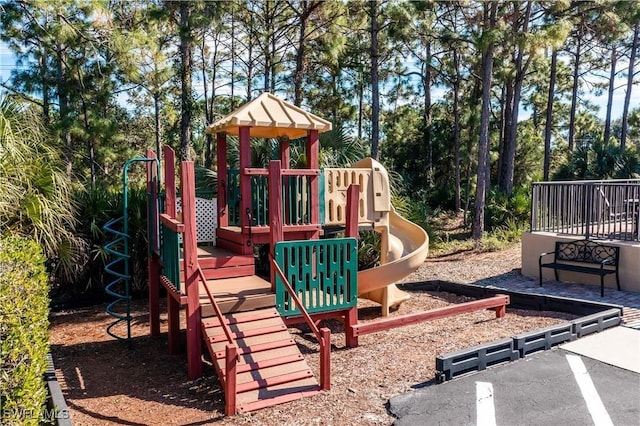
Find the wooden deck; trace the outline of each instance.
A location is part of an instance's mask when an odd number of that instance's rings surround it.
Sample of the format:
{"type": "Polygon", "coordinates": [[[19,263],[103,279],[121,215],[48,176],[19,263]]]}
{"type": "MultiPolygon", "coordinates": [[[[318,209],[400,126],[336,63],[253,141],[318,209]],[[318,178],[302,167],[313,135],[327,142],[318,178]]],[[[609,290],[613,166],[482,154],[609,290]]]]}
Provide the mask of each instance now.
{"type": "MultiPolygon", "coordinates": [[[[210,290],[222,312],[223,313],[245,311],[264,308],[275,306],[275,295],[271,290],[271,283],[255,275],[248,276],[211,280],[207,281],[206,285],[210,290]]],[[[200,293],[201,315],[204,318],[215,315],[203,283],[200,283],[200,293]]]]}

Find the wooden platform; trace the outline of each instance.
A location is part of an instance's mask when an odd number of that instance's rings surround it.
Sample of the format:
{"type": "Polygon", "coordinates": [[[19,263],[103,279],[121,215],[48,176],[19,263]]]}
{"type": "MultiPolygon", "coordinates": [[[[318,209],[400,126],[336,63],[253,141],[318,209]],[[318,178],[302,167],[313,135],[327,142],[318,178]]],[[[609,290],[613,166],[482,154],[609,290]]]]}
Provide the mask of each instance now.
{"type": "MultiPolygon", "coordinates": [[[[231,332],[235,344],[238,348],[238,361],[236,369],[236,411],[246,412],[290,401],[321,392],[320,387],[277,311],[273,307],[246,312],[228,314],[224,315],[224,320],[231,332]]],[[[225,347],[228,343],[219,319],[215,317],[202,319],[202,331],[204,339],[222,383],[226,382],[226,368],[225,347]]]]}
{"type": "MultiPolygon", "coordinates": [[[[212,280],[208,280],[206,284],[221,309],[222,313],[247,311],[275,306],[275,295],[271,290],[271,284],[267,281],[255,275],[212,280]]],[[[201,282],[200,287],[200,294],[201,316],[204,318],[215,315],[203,284],[201,282]]]]}

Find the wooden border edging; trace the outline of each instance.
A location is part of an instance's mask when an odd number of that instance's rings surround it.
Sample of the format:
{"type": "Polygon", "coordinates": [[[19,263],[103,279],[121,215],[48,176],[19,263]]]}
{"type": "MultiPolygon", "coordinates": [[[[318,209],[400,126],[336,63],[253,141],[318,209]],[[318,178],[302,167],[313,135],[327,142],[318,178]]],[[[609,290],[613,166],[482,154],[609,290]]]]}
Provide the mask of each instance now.
{"type": "Polygon", "coordinates": [[[502,289],[485,287],[434,280],[430,281],[402,284],[398,286],[405,290],[441,291],[478,298],[500,295],[507,295],[510,299],[509,308],[571,313],[583,316],[572,321],[520,334],[510,338],[500,340],[437,356],[435,382],[440,383],[470,373],[483,370],[487,367],[523,358],[532,353],[549,349],[562,343],[619,325],[622,319],[622,306],[600,302],[594,302],[578,299],[516,292],[502,289]]]}
{"type": "Polygon", "coordinates": [[[47,369],[44,376],[48,392],[47,405],[45,412],[43,414],[44,421],[51,421],[60,426],[70,426],[73,424],[70,417],[70,413],[55,374],[55,369],[51,353],[47,353],[47,369]]]}
{"type": "Polygon", "coordinates": [[[475,301],[467,302],[417,313],[404,315],[396,318],[392,318],[377,320],[369,323],[353,325],[354,336],[359,336],[399,327],[414,324],[421,322],[484,309],[495,309],[497,317],[503,316],[504,307],[509,304],[509,296],[503,295],[495,295],[495,296],[475,301]]]}

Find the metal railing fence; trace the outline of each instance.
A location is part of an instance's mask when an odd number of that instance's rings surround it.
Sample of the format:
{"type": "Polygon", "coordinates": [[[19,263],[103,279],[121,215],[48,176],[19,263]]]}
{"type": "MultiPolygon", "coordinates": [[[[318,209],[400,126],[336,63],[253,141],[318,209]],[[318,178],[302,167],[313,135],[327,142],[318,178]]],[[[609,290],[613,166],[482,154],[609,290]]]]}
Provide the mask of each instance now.
{"type": "Polygon", "coordinates": [[[561,234],[583,236],[587,239],[605,239],[629,241],[640,241],[639,225],[640,197],[640,179],[636,180],[578,181],[570,182],[537,182],[532,184],[531,230],[550,232],[561,234]]]}

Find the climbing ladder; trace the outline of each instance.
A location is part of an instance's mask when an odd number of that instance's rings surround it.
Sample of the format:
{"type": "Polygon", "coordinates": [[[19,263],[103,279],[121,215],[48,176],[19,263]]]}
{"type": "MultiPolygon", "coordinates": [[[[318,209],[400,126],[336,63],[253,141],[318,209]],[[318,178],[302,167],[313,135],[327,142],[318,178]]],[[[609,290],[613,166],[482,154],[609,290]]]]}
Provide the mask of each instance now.
{"type": "MultiPolygon", "coordinates": [[[[108,234],[117,237],[103,247],[114,259],[103,268],[107,274],[113,278],[105,287],[105,293],[115,299],[105,307],[105,312],[115,319],[106,329],[107,333],[118,340],[125,341],[130,347],[131,341],[131,313],[130,266],[128,216],[128,170],[130,165],[140,162],[156,162],[156,177],[159,177],[159,163],[156,158],[144,157],[129,159],[124,165],[122,181],[123,187],[123,216],[108,221],[102,228],[108,234]],[[126,335],[117,334],[114,328],[123,322],[126,323],[126,335]]],[[[148,216],[149,230],[155,229],[155,213],[157,209],[153,204],[152,200],[157,200],[154,194],[148,192],[148,216]]],[[[149,238],[149,249],[155,247],[155,232],[148,232],[149,238]]],[[[147,189],[152,189],[157,192],[157,180],[152,185],[148,185],[147,189]]]]}

